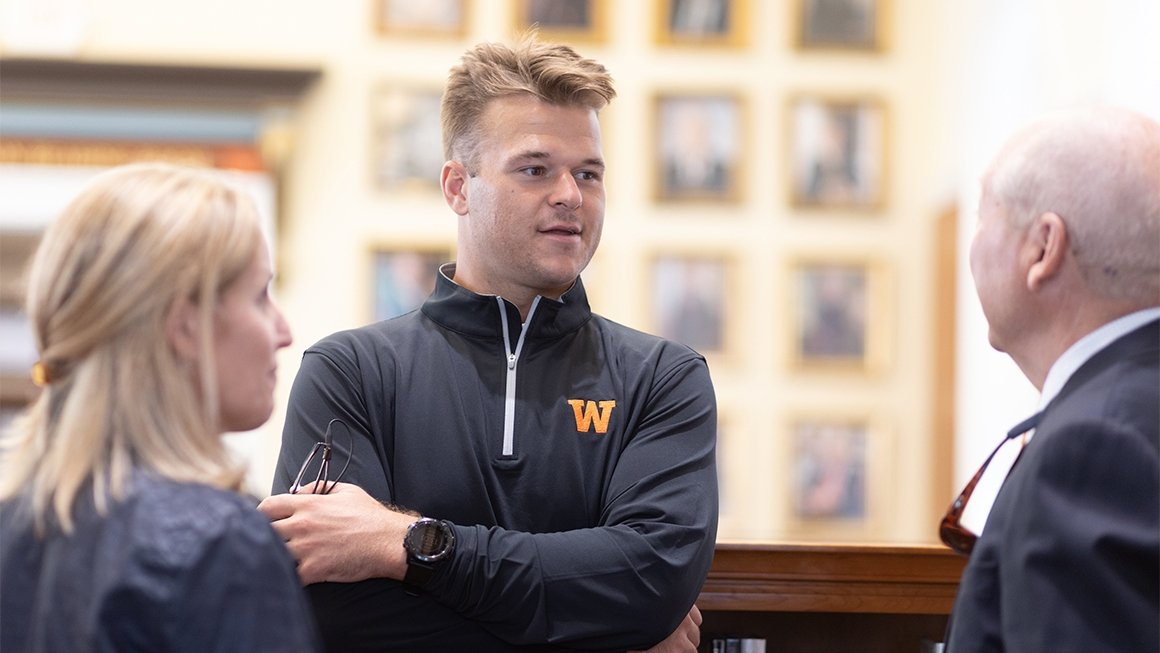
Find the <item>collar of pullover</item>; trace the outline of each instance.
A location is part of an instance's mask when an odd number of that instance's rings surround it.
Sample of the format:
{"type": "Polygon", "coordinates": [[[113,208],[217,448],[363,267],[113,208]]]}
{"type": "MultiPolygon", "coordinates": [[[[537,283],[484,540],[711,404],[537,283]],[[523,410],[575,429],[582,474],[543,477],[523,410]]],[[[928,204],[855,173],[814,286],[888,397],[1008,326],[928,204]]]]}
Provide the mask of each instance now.
{"type": "MultiPolygon", "coordinates": [[[[440,267],[434,291],[422,306],[422,312],[429,318],[447,328],[469,336],[485,338],[502,338],[502,323],[495,295],[481,295],[456,284],[451,278],[454,274],[456,264],[448,263],[440,267]]],[[[541,298],[527,326],[529,339],[553,339],[578,330],[592,315],[581,279],[577,278],[572,287],[557,300],[541,298]]],[[[509,301],[503,300],[510,324],[518,325],[520,321],[519,309],[509,301]]]]}

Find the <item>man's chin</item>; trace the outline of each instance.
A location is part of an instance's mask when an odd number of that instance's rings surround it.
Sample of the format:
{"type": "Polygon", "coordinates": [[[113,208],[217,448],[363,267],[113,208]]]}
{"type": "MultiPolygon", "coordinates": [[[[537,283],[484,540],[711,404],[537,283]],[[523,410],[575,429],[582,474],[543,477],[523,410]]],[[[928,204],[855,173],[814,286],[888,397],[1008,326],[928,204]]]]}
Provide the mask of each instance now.
{"type": "Polygon", "coordinates": [[[560,289],[561,292],[570,288],[583,270],[585,266],[572,264],[544,267],[540,269],[541,283],[541,287],[560,289]]]}

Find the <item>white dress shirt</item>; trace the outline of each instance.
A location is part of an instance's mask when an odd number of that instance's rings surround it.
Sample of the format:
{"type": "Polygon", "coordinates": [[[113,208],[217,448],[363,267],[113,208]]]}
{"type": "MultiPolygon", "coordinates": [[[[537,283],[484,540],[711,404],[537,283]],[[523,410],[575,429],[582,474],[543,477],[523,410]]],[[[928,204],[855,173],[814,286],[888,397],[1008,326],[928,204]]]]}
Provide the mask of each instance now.
{"type": "MultiPolygon", "coordinates": [[[[1045,379],[1037,409],[1041,411],[1056,397],[1073,374],[1088,360],[1119,338],[1154,320],[1160,319],[1160,307],[1154,307],[1132,313],[1107,323],[1078,340],[1053,363],[1045,379]]],[[[982,534],[987,517],[1002,484],[1014,463],[1019,451],[1034,434],[1033,429],[1020,438],[1013,438],[1004,444],[988,466],[971,497],[962,515],[961,524],[976,534],[982,534]]]]}

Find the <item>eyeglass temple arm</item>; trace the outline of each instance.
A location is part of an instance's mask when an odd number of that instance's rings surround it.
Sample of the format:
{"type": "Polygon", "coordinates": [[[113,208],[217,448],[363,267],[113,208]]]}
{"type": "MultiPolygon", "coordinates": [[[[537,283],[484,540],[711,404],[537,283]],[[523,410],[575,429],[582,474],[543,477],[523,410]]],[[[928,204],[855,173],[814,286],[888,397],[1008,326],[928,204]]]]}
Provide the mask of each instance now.
{"type": "Polygon", "coordinates": [[[1024,420],[1008,431],[1005,437],[983,462],[961,492],[953,502],[951,510],[959,514],[965,507],[966,499],[973,491],[991,461],[1002,447],[1004,443],[1037,427],[1044,411],[1039,411],[1024,420]]]}

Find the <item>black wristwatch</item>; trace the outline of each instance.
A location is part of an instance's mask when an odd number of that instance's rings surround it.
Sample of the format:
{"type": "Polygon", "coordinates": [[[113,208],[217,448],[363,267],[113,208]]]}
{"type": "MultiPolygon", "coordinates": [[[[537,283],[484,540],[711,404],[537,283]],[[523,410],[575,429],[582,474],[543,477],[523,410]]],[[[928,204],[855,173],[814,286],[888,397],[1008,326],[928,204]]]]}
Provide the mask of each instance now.
{"type": "Polygon", "coordinates": [[[406,593],[416,596],[420,595],[436,568],[438,563],[448,558],[454,549],[455,539],[453,530],[448,522],[429,518],[421,518],[409,526],[403,541],[403,545],[407,553],[407,569],[403,582],[406,593]]]}

